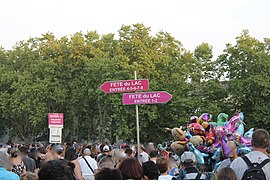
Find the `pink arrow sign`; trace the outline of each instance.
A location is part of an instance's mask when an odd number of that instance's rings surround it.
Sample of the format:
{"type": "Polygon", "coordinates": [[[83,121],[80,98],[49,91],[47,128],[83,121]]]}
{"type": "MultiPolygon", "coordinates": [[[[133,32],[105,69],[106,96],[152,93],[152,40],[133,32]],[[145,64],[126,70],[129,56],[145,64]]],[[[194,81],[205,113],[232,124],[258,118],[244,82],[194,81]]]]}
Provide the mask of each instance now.
{"type": "Polygon", "coordinates": [[[165,91],[161,91],[157,92],[145,92],[133,93],[129,93],[123,94],[123,104],[126,105],[131,105],[146,104],[150,104],[167,103],[172,97],[172,95],[165,91]]]}
{"type": "Polygon", "coordinates": [[[128,92],[141,91],[145,90],[146,92],[149,88],[149,86],[148,79],[142,79],[138,80],[128,80],[114,81],[110,81],[103,83],[100,87],[100,89],[106,93],[117,93],[128,92]]]}

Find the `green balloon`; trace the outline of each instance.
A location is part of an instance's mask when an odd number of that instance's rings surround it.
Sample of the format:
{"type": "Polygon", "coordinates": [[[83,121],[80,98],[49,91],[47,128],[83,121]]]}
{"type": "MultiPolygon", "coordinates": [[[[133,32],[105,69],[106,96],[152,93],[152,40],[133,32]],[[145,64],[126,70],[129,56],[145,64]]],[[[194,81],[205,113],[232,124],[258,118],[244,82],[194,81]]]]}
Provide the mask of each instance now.
{"type": "Polygon", "coordinates": [[[217,122],[209,122],[209,125],[213,125],[215,129],[217,126],[217,122]]]}
{"type": "Polygon", "coordinates": [[[228,120],[229,117],[228,114],[222,113],[220,113],[217,118],[217,125],[220,126],[224,125],[228,120]]]}

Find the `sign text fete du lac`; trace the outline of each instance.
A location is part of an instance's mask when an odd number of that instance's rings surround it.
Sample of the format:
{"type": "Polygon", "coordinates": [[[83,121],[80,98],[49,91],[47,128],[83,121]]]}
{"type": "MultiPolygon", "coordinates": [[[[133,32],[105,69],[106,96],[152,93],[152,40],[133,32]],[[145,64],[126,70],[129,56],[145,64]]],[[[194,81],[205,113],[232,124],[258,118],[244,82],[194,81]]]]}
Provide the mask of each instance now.
{"type": "Polygon", "coordinates": [[[150,104],[167,103],[172,97],[172,95],[165,91],[159,91],[157,92],[147,92],[129,93],[123,94],[123,104],[126,105],[150,104]]]}
{"type": "Polygon", "coordinates": [[[142,91],[146,91],[150,88],[149,87],[148,79],[141,79],[139,80],[128,80],[114,81],[110,81],[103,83],[100,87],[100,89],[106,93],[120,93],[127,92],[142,91]]]}

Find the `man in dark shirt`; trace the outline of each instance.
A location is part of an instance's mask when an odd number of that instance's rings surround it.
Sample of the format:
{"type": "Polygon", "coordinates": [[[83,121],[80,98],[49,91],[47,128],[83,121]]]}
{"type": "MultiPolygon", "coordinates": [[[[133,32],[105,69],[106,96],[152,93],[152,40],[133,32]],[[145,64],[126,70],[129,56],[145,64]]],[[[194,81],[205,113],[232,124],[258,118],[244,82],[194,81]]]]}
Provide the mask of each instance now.
{"type": "Polygon", "coordinates": [[[28,157],[28,152],[29,148],[27,146],[23,146],[19,148],[22,158],[23,161],[26,167],[26,171],[29,172],[34,172],[36,168],[36,166],[35,162],[32,158],[28,157]]]}

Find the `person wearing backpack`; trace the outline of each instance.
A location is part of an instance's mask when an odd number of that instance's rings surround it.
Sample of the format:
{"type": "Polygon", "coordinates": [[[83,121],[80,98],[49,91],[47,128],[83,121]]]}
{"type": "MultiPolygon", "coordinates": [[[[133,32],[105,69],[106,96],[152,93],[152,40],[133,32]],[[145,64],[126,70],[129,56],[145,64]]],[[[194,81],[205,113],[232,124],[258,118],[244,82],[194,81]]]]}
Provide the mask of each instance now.
{"type": "Polygon", "coordinates": [[[206,176],[200,172],[199,171],[196,167],[196,158],[193,152],[187,151],[185,151],[181,156],[180,161],[181,159],[181,166],[183,170],[184,171],[180,173],[179,176],[181,179],[190,180],[205,180],[206,178],[206,176]]]}
{"type": "Polygon", "coordinates": [[[259,180],[270,180],[270,160],[267,154],[266,150],[269,145],[270,141],[269,134],[266,130],[262,129],[258,129],[253,133],[252,138],[252,143],[253,151],[245,155],[246,156],[236,158],[231,164],[230,167],[235,171],[238,180],[244,180],[249,179],[254,180],[258,179],[259,180]]]}

